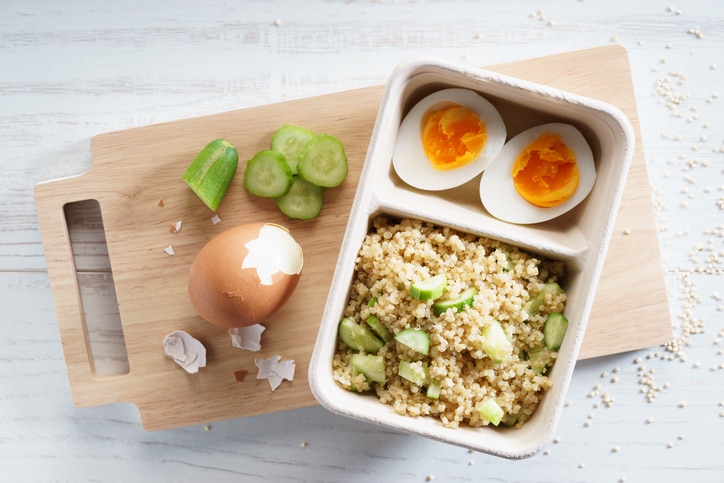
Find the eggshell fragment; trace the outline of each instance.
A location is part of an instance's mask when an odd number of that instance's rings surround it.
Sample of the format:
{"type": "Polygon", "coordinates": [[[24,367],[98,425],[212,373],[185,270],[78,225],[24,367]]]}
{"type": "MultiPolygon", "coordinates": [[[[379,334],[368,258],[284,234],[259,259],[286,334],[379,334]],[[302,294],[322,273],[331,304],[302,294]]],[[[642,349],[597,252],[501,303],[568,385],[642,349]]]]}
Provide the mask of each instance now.
{"type": "Polygon", "coordinates": [[[303,264],[303,251],[285,227],[268,223],[252,223],[234,227],[221,233],[208,242],[197,255],[192,265],[189,276],[189,296],[192,304],[199,315],[210,323],[226,328],[243,327],[267,321],[291,296],[300,278],[303,264]]]}
{"type": "Polygon", "coordinates": [[[565,213],[573,208],[586,198],[592,189],[596,179],[596,168],[591,148],[579,130],[571,125],[563,123],[549,123],[528,129],[515,136],[506,143],[496,158],[487,168],[482,176],[479,190],[481,201],[490,214],[504,221],[520,224],[531,224],[547,221],[565,213]],[[512,167],[520,153],[544,132],[558,134],[565,145],[575,153],[580,178],[576,189],[572,196],[558,205],[545,208],[536,206],[528,202],[516,191],[512,174],[512,167]]]}
{"type": "Polygon", "coordinates": [[[206,349],[202,343],[184,331],[178,330],[167,335],[163,341],[164,353],[186,371],[192,374],[197,373],[200,367],[206,367],[206,349]]]}

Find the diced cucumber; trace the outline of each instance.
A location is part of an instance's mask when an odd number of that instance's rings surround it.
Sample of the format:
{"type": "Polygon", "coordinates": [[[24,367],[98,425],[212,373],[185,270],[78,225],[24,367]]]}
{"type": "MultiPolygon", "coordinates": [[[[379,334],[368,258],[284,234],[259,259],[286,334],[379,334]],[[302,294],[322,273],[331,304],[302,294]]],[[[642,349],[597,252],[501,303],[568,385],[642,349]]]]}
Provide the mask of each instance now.
{"type": "Polygon", "coordinates": [[[291,188],[293,179],[291,170],[282,154],[272,150],[265,150],[257,153],[247,163],[244,173],[244,185],[250,193],[260,197],[276,198],[285,194],[291,188]]]}
{"type": "Polygon", "coordinates": [[[182,176],[189,188],[213,211],[217,210],[235,174],[238,163],[238,152],[227,140],[217,139],[206,145],[197,155],[182,176]]]}
{"type": "Polygon", "coordinates": [[[371,328],[374,333],[385,343],[390,341],[393,337],[391,333],[387,327],[375,316],[371,314],[366,320],[367,325],[371,328]]]}
{"type": "Polygon", "coordinates": [[[484,339],[482,346],[483,351],[494,363],[501,363],[512,354],[513,347],[501,325],[497,320],[492,320],[490,323],[483,327],[482,332],[484,339]]]}
{"type": "Polygon", "coordinates": [[[442,296],[447,286],[447,279],[445,274],[439,274],[420,282],[411,284],[410,289],[410,295],[414,298],[420,300],[435,300],[442,296]]]}
{"type": "Polygon", "coordinates": [[[322,188],[307,181],[298,176],[294,176],[291,186],[287,192],[281,196],[275,198],[276,203],[280,210],[291,219],[306,220],[312,219],[318,216],[323,206],[323,197],[322,188]]]}
{"type": "Polygon", "coordinates": [[[398,371],[399,376],[419,386],[423,386],[427,382],[428,376],[427,364],[421,361],[413,363],[405,360],[400,360],[398,371]]]}
{"type": "Polygon", "coordinates": [[[563,339],[568,327],[568,319],[563,314],[556,312],[549,314],[544,324],[543,332],[544,338],[544,342],[547,348],[551,350],[557,350],[560,348],[563,339]]]}
{"type": "Polygon", "coordinates": [[[544,374],[548,368],[547,364],[549,351],[545,346],[529,349],[527,352],[529,365],[535,374],[544,374]]]}
{"type": "Polygon", "coordinates": [[[298,174],[308,181],[316,185],[329,188],[338,186],[343,182],[348,173],[348,163],[343,144],[332,135],[321,134],[316,136],[306,144],[297,167],[298,174]]]}
{"type": "Polygon", "coordinates": [[[513,414],[505,414],[502,419],[501,422],[504,426],[509,427],[513,427],[517,423],[520,418],[520,414],[519,413],[515,413],[513,414]]]}
{"type": "Polygon", "coordinates": [[[441,384],[439,380],[435,379],[431,379],[428,383],[428,386],[426,392],[426,397],[433,399],[439,399],[441,391],[441,384]]]}
{"type": "Polygon", "coordinates": [[[338,334],[343,343],[347,345],[350,349],[357,351],[363,350],[367,353],[371,354],[375,354],[385,345],[382,341],[374,335],[370,329],[357,323],[351,318],[346,317],[341,320],[338,329],[338,334]]]}
{"type": "Polygon", "coordinates": [[[504,415],[504,411],[496,401],[492,398],[487,398],[479,404],[476,408],[479,413],[487,420],[491,423],[496,426],[500,423],[504,415]]]}
{"type": "Polygon", "coordinates": [[[283,154],[293,174],[297,174],[297,166],[302,153],[307,143],[315,137],[315,133],[304,128],[292,125],[285,125],[280,128],[274,133],[271,143],[272,150],[276,151],[283,154]]]}
{"type": "Polygon", "coordinates": [[[543,289],[534,296],[524,305],[523,310],[530,315],[536,315],[540,310],[545,301],[547,295],[559,295],[564,293],[564,291],[557,282],[549,282],[544,285],[543,289]]]}
{"type": "Polygon", "coordinates": [[[428,334],[424,330],[415,328],[406,328],[401,331],[394,337],[397,342],[411,349],[424,355],[429,355],[429,345],[430,343],[428,334]]]}
{"type": "Polygon", "coordinates": [[[473,286],[461,293],[458,297],[443,299],[436,301],[433,306],[434,312],[438,316],[450,308],[454,308],[458,312],[460,312],[466,308],[471,307],[477,291],[473,286]]]}
{"type": "Polygon", "coordinates": [[[384,358],[380,355],[364,354],[360,354],[353,354],[350,360],[350,365],[356,370],[365,375],[368,381],[383,383],[387,380],[386,375],[384,358]]]}

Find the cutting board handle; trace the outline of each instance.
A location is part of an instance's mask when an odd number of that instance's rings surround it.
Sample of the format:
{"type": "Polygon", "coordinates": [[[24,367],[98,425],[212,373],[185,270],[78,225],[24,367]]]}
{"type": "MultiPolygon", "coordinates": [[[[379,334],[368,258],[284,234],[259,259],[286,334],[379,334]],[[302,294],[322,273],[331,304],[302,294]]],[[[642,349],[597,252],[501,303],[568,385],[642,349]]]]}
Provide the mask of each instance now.
{"type": "Polygon", "coordinates": [[[120,401],[122,397],[125,377],[121,374],[106,376],[96,370],[88,324],[79,277],[78,266],[72,243],[67,208],[74,203],[95,201],[102,221],[103,201],[107,195],[102,192],[88,192],[92,170],[81,175],[39,183],[35,187],[37,213],[46,256],[46,262],[55,304],[56,314],[74,400],[78,406],[88,407],[120,401]]]}

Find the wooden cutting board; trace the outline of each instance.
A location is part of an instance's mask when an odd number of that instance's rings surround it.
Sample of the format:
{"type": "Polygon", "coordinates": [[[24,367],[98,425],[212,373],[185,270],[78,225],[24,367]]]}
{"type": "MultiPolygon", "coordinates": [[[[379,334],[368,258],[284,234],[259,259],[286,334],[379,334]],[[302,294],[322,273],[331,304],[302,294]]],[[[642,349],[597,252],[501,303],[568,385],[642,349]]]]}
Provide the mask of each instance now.
{"type": "MultiPolygon", "coordinates": [[[[384,87],[376,86],[349,91],[98,135],[91,140],[92,168],[79,176],[36,185],[37,210],[74,404],[85,407],[124,401],[137,405],[144,428],[154,430],[315,405],[307,380],[308,365],[346,223],[384,87]],[[301,282],[289,302],[267,324],[259,353],[233,349],[227,332],[203,321],[196,315],[187,297],[187,273],[196,253],[211,237],[234,225],[256,221],[275,222],[287,226],[304,249],[305,265],[301,282]],[[272,201],[253,198],[243,190],[241,175],[236,177],[218,212],[221,222],[215,225],[211,220],[213,215],[184,184],[181,175],[198,151],[213,138],[226,138],[239,149],[241,171],[252,154],[268,147],[273,131],[287,122],[337,136],[346,146],[351,173],[342,186],[325,192],[325,205],[319,218],[308,222],[290,221],[280,214],[272,201]],[[128,361],[128,373],[105,377],[94,369],[79,282],[81,259],[72,250],[63,208],[84,200],[98,200],[128,361]],[[208,350],[207,366],[194,376],[186,373],[163,355],[162,338],[176,329],[185,330],[203,342],[208,350]],[[276,355],[296,362],[296,377],[272,392],[265,380],[257,380],[254,359],[276,355]],[[243,383],[235,380],[234,371],[249,371],[243,383]],[[182,230],[174,235],[168,227],[181,219],[182,230]],[[176,255],[167,255],[163,248],[172,245],[176,255]]],[[[659,345],[671,338],[671,325],[628,58],[622,47],[608,46],[489,67],[495,71],[580,94],[616,105],[628,115],[635,129],[637,146],[610,249],[580,357],[587,358],[659,345]]]]}

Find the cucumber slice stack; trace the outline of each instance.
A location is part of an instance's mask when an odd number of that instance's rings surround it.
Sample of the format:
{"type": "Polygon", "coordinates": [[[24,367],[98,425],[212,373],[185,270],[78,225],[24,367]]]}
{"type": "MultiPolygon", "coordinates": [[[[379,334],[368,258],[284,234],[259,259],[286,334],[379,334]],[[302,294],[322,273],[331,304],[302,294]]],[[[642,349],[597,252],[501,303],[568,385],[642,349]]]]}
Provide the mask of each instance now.
{"type": "Polygon", "coordinates": [[[247,164],[244,174],[244,185],[250,193],[258,196],[274,198],[279,209],[291,219],[308,220],[318,217],[323,205],[323,188],[331,188],[341,185],[348,173],[348,163],[343,144],[336,138],[327,134],[317,134],[304,128],[293,125],[284,125],[272,135],[271,149],[256,154],[247,164]]]}

